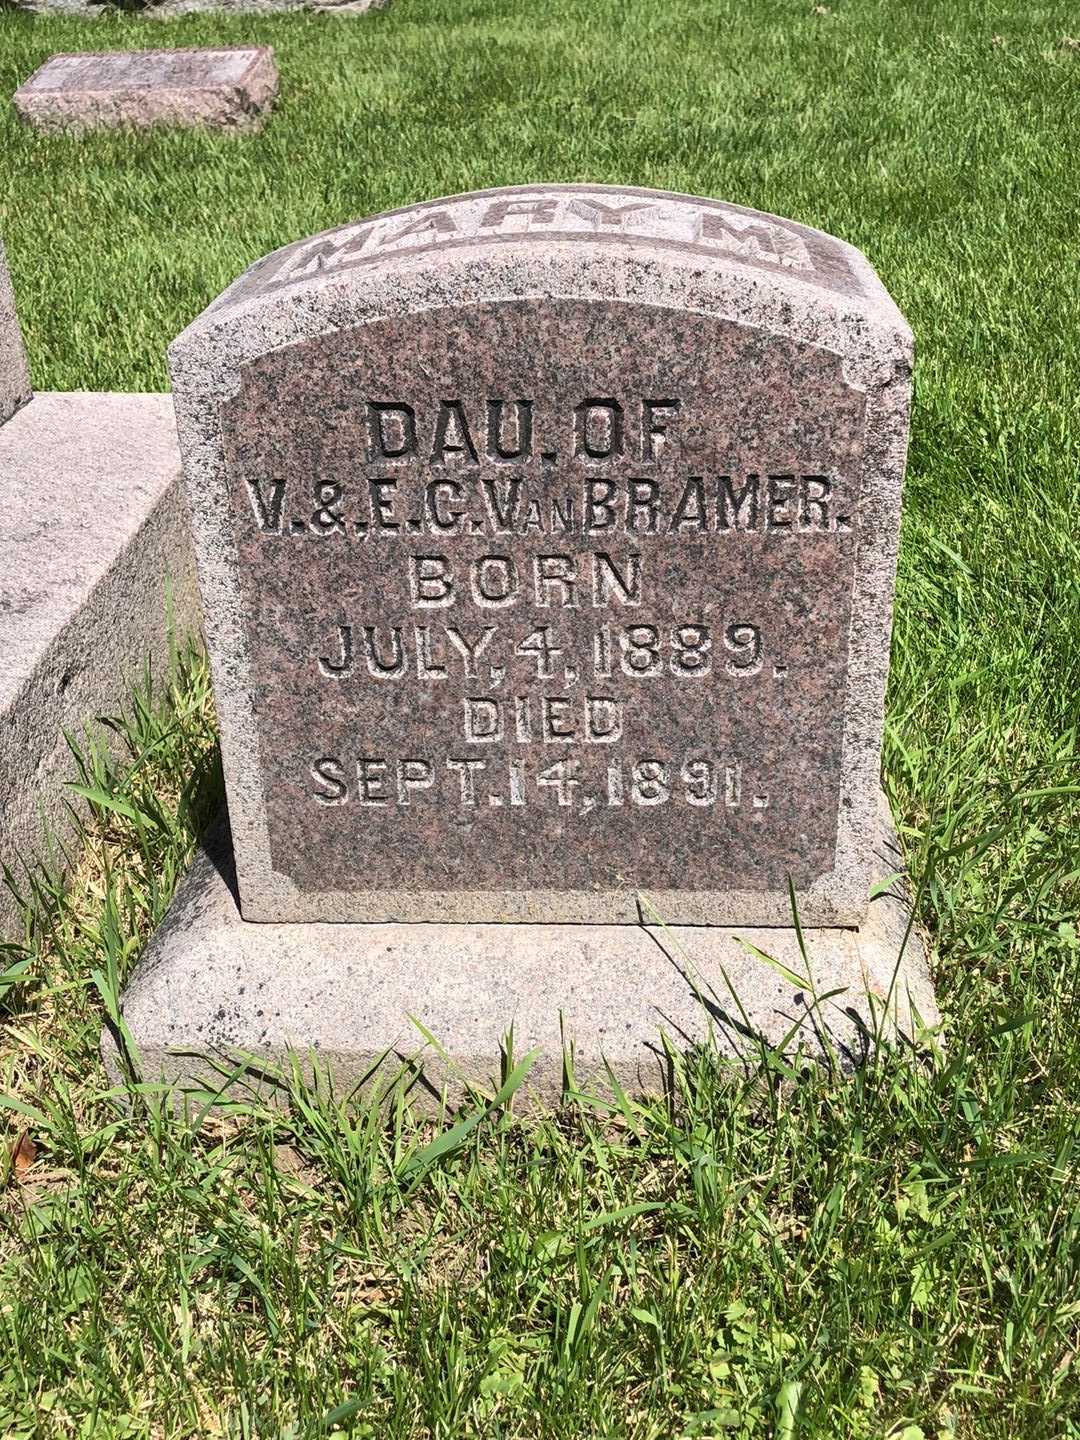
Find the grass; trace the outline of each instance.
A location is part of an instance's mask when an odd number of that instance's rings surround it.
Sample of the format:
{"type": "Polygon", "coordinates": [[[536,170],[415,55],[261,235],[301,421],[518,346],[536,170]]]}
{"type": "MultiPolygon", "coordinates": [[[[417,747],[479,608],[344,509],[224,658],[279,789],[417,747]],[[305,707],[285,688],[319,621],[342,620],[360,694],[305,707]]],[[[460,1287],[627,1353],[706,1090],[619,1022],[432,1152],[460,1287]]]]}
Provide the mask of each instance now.
{"type": "Polygon", "coordinates": [[[528,179],[626,181],[714,194],[820,225],[865,248],[912,324],[920,346],[886,733],[885,775],[930,926],[948,1051],[925,1064],[886,1055],[845,1083],[820,1072],[786,1084],[766,1065],[733,1074],[708,1052],[687,1058],[671,1096],[606,1110],[581,1098],[543,1119],[484,1104],[436,1125],[399,1101],[384,1113],[287,1079],[284,1106],[246,1105],[195,1130],[143,1093],[127,1111],[109,1093],[95,1051],[103,1013],[164,906],[215,792],[214,743],[206,676],[196,660],[126,717],[127,760],[88,759],[85,849],[70,892],[41,881],[27,908],[27,937],[0,962],[5,1025],[0,1081],[39,1157],[0,1191],[0,1429],[16,1436],[719,1436],[1063,1439],[1080,1435],[1080,938],[1080,771],[1079,292],[1075,283],[1078,53],[1074,7],[967,0],[926,3],[692,3],[688,0],[400,0],[363,21],[304,16],[83,24],[0,13],[0,94],[54,50],[261,39],[275,44],[285,86],[279,111],[259,138],[35,139],[0,110],[0,211],[38,387],[161,387],[164,344],[245,265],[274,246],[357,215],[439,193],[528,179]]]}

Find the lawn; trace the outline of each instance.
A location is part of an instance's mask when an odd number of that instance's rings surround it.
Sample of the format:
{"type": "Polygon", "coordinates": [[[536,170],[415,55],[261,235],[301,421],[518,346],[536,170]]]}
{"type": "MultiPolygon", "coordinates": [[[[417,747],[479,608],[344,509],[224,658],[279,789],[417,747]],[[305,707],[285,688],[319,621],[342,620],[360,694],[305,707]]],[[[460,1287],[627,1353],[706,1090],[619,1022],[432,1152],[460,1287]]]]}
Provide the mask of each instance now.
{"type": "Polygon", "coordinates": [[[706,1050],[684,1061],[671,1096],[606,1105],[575,1096],[553,1117],[483,1100],[439,1124],[400,1097],[383,1111],[284,1078],[279,1108],[251,1100],[196,1127],[167,1112],[154,1092],[110,1096],[96,1053],[102,1018],[168,898],[219,787],[209,683],[196,655],[125,710],[130,762],[85,758],[85,847],[68,894],[43,881],[28,898],[26,943],[0,955],[0,1085],[17,1153],[0,1158],[0,1432],[13,1436],[150,1437],[692,1436],[1032,1440],[1080,1436],[1080,746],[1080,288],[1077,284],[1080,22],[1074,5],[917,0],[401,0],[366,19],[308,16],[77,23],[0,12],[0,96],[55,50],[263,41],[276,47],[284,94],[259,137],[33,138],[0,101],[0,216],[38,388],[162,388],[164,345],[244,267],[271,248],[347,219],[434,195],[524,180],[628,182],[713,195],[818,225],[864,248],[913,326],[919,348],[886,735],[885,779],[916,881],[945,1025],[944,1050],[881,1056],[853,1078],[789,1072],[767,1053],[735,1071],[706,1050]]]}

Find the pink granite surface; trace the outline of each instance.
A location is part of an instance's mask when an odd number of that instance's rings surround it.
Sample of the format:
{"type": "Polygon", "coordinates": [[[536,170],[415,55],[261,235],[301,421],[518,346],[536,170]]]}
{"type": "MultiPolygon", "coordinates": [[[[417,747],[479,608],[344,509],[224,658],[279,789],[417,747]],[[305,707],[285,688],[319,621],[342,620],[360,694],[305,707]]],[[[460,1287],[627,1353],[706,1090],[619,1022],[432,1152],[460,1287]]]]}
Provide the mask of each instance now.
{"type": "Polygon", "coordinates": [[[31,387],[26,355],[3,244],[0,240],[0,425],[7,420],[31,398],[31,387]]]}
{"type": "Polygon", "coordinates": [[[247,130],[259,127],[278,90],[278,76],[272,49],[260,46],[60,54],[50,57],[13,95],[16,110],[25,122],[43,131],[77,133],[96,128],[143,128],[156,125],[201,126],[223,129],[247,130]]]}
{"type": "Polygon", "coordinates": [[[213,660],[242,910],[246,920],[634,921],[644,892],[672,923],[781,925],[790,921],[790,883],[806,924],[857,925],[865,915],[878,822],[880,741],[911,372],[911,334],[866,260],[847,244],[802,225],[705,199],[628,188],[535,186],[464,196],[375,217],[288,247],[252,267],[172,346],[171,368],[213,660]]]}

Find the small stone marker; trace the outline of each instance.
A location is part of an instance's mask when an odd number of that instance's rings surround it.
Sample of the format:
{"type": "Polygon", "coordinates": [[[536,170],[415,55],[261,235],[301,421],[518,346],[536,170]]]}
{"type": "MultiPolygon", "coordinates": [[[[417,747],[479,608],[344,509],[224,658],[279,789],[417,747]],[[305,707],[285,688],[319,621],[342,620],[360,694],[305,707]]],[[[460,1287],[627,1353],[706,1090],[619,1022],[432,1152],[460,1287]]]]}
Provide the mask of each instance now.
{"type": "Polygon", "coordinates": [[[15,300],[2,241],[0,241],[0,425],[9,419],[15,411],[28,401],[32,394],[28,366],[15,304],[15,300]]]}
{"type": "Polygon", "coordinates": [[[577,1082],[655,1089],[668,1075],[659,1030],[684,1045],[712,1031],[731,1052],[746,1048],[748,1030],[790,1050],[832,1043],[854,1060],[875,1035],[937,1022],[923,951],[892,883],[900,868],[878,772],[912,356],[911,333],[863,256],[842,242],[794,223],[705,199],[634,189],[541,185],[467,195],[381,215],[282,249],[248,270],[171,347],[170,360],[220,720],[231,833],[208,840],[131,980],[122,1009],[147,1077],[220,1084],[199,1055],[287,1063],[290,1051],[316,1051],[343,1092],[391,1056],[416,1056],[430,1032],[444,1048],[421,1061],[431,1088],[498,1075],[501,1043],[512,1023],[516,1050],[541,1049],[528,1086],[549,1099],[560,1094],[563,1041],[573,1043],[577,1082]]]}
{"type": "Polygon", "coordinates": [[[290,246],[250,269],[171,348],[174,393],[204,577],[242,909],[249,920],[634,921],[643,889],[669,922],[782,924],[790,920],[789,881],[806,924],[858,924],[865,913],[878,820],[879,754],[911,366],[911,334],[867,262],[852,248],[814,230],[716,202],[641,190],[553,186],[498,191],[414,206],[290,246]]]}
{"type": "Polygon", "coordinates": [[[264,46],[63,54],[51,56],[13,95],[16,110],[24,120],[40,130],[78,132],[101,127],[170,125],[238,129],[257,128],[278,90],[278,77],[272,49],[264,46]]]}

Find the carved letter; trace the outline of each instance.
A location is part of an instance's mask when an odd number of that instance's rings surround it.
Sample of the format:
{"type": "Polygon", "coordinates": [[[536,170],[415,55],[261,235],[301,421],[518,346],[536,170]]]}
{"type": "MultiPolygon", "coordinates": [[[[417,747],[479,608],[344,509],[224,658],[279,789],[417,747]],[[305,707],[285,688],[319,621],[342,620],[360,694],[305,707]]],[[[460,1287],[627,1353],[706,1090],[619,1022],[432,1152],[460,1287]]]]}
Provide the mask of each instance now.
{"type": "Polygon", "coordinates": [[[324,656],[318,658],[318,665],[323,674],[333,678],[343,678],[352,673],[354,666],[354,658],[352,626],[345,624],[338,627],[339,639],[342,655],[341,661],[334,661],[324,656]]]}
{"type": "Polygon", "coordinates": [[[613,399],[587,399],[576,407],[575,446],[577,454],[593,459],[608,459],[623,452],[623,419],[621,406],[613,399]]]}
{"type": "Polygon", "coordinates": [[[478,459],[461,402],[452,400],[441,401],[435,429],[432,463],[445,464],[447,456],[467,456],[470,464],[478,464],[478,459]]]}
{"type": "Polygon", "coordinates": [[[489,743],[501,739],[503,731],[501,706],[498,702],[485,697],[466,697],[463,702],[464,708],[464,730],[466,738],[470,743],[489,743]]]}
{"type": "Polygon", "coordinates": [[[631,553],[627,558],[625,575],[621,575],[610,555],[596,552],[593,557],[593,602],[596,607],[606,606],[613,599],[618,603],[629,606],[640,606],[642,595],[642,558],[640,553],[631,553]]]}
{"type": "Polygon", "coordinates": [[[415,413],[410,405],[391,402],[376,402],[368,401],[369,443],[367,457],[369,461],[404,458],[416,454],[417,444],[415,413]]]}
{"type": "Polygon", "coordinates": [[[741,490],[735,494],[731,477],[725,476],[718,477],[718,528],[722,530],[734,529],[756,529],[758,520],[759,475],[749,473],[741,490]]]}
{"type": "Polygon", "coordinates": [[[333,757],[325,757],[315,761],[310,770],[313,780],[319,781],[331,788],[327,790],[316,789],[312,793],[316,802],[327,806],[344,804],[348,797],[348,788],[343,778],[344,772],[338,760],[333,757]]]}
{"type": "Polygon", "coordinates": [[[649,461],[657,459],[666,443],[667,424],[674,416],[680,407],[679,400],[642,400],[642,460],[649,461]]]}
{"type": "Polygon", "coordinates": [[[269,482],[270,490],[269,503],[264,496],[261,482],[247,479],[246,483],[255,517],[260,527],[264,532],[281,533],[281,519],[285,488],[285,480],[275,479],[269,482]]]}
{"type": "Polygon", "coordinates": [[[402,229],[394,233],[379,237],[378,249],[382,250],[396,245],[407,237],[418,236],[429,242],[437,242],[441,237],[458,233],[458,227],[449,211],[444,209],[434,209],[422,213],[402,229]]]}
{"type": "Polygon", "coordinates": [[[532,426],[532,402],[528,400],[515,401],[516,445],[512,448],[503,445],[504,401],[491,399],[488,403],[488,437],[487,450],[489,458],[508,461],[521,459],[530,454],[532,426]]]}
{"type": "Polygon", "coordinates": [[[500,228],[508,218],[519,217],[525,219],[527,225],[535,221],[541,224],[552,223],[558,203],[554,198],[539,198],[531,200],[523,199],[492,201],[481,220],[481,228],[500,228]]]}
{"type": "Polygon", "coordinates": [[[414,606],[425,608],[450,606],[454,599],[454,588],[448,560],[445,556],[433,556],[415,555],[410,557],[409,570],[410,589],[414,606]]]}

